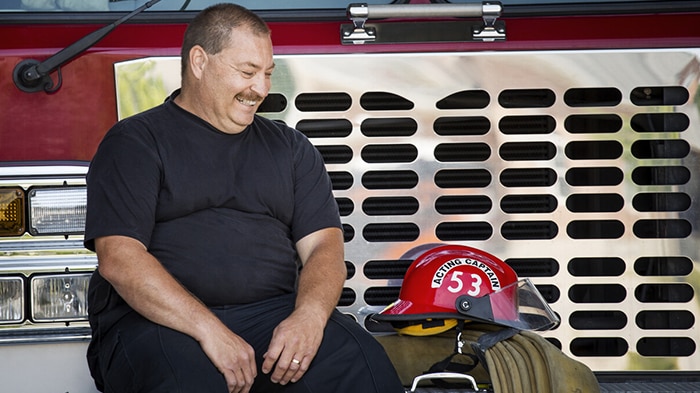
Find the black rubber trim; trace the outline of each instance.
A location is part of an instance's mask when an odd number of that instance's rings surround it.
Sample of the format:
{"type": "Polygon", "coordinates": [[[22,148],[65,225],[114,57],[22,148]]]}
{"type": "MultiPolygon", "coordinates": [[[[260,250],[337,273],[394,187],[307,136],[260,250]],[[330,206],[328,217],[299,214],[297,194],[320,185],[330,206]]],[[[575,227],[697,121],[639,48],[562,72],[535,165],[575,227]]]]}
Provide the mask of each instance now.
{"type": "Polygon", "coordinates": [[[695,12],[700,12],[700,2],[694,1],[672,0],[670,1],[619,2],[613,3],[588,3],[566,4],[522,5],[504,5],[501,17],[530,17],[553,16],[595,16],[629,14],[652,14],[675,13],[677,14],[695,12]]]}

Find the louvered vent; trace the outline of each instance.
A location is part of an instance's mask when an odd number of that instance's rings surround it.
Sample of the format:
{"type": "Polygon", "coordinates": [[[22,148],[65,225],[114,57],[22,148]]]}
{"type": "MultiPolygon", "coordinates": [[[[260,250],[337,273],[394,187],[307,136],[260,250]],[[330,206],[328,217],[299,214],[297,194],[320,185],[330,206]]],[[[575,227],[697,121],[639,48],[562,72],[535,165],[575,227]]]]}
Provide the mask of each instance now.
{"type": "Polygon", "coordinates": [[[594,370],[700,370],[700,352],[695,324],[699,314],[698,223],[700,124],[697,96],[700,56],[691,51],[583,53],[443,54],[404,56],[379,55],[287,56],[277,61],[289,90],[276,91],[267,99],[265,115],[299,128],[318,147],[328,168],[344,224],[349,276],[339,307],[370,330],[377,328],[366,318],[398,298],[403,277],[413,260],[403,254],[417,246],[429,243],[459,243],[481,248],[503,259],[522,277],[530,277],[563,321],[559,328],[542,334],[594,370]]]}

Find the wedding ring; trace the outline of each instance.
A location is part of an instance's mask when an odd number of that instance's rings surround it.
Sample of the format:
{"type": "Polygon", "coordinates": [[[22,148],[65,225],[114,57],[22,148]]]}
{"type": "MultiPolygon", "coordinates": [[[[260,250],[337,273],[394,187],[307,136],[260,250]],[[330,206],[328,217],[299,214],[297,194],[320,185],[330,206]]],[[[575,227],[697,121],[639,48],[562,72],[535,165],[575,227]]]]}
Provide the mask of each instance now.
{"type": "Polygon", "coordinates": [[[299,364],[300,364],[300,361],[297,359],[293,358],[292,361],[292,363],[299,364]]]}

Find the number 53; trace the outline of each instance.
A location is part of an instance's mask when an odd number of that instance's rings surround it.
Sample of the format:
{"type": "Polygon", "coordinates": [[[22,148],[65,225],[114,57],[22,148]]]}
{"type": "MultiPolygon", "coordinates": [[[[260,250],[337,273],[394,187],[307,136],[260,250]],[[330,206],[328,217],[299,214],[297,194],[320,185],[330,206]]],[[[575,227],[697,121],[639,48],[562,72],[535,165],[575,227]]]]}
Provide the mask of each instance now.
{"type": "MultiPolygon", "coordinates": [[[[450,280],[450,284],[447,289],[452,293],[459,293],[463,290],[464,286],[463,277],[462,279],[463,272],[459,271],[455,271],[451,276],[450,280]]],[[[470,288],[465,294],[475,297],[479,295],[480,291],[480,287],[482,282],[482,278],[478,275],[472,272],[471,277],[472,280],[470,288]]]]}

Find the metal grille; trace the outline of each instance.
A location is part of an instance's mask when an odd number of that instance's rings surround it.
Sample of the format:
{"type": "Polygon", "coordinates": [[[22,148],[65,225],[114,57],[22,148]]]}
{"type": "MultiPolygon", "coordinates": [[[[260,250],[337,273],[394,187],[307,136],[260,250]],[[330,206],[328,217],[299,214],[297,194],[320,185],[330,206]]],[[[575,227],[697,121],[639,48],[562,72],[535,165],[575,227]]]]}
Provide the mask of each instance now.
{"type": "MultiPolygon", "coordinates": [[[[700,76],[700,52],[689,50],[583,52],[387,54],[277,56],[272,94],[262,109],[264,115],[298,128],[310,138],[325,158],[344,222],[347,263],[351,270],[339,308],[372,331],[368,318],[398,297],[403,275],[411,261],[402,258],[403,253],[420,244],[445,242],[465,244],[488,251],[509,263],[521,277],[530,277],[563,321],[561,327],[542,334],[571,356],[589,365],[594,371],[700,369],[696,316],[700,316],[698,257],[698,146],[700,139],[698,84],[700,76]]],[[[163,59],[176,69],[178,59],[163,59]]]]}

